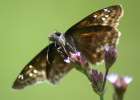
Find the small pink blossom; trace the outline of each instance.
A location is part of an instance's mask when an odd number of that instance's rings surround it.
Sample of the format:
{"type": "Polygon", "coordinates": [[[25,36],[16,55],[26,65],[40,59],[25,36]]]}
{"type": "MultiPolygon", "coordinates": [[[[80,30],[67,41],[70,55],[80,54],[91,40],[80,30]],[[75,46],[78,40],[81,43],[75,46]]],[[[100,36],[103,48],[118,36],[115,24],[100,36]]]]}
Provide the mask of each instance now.
{"type": "Polygon", "coordinates": [[[128,83],[129,85],[132,81],[132,78],[128,76],[125,76],[123,77],[116,74],[111,74],[107,76],[108,81],[112,83],[116,92],[116,93],[120,94],[124,94],[124,93],[126,90],[128,86],[128,83]]]}

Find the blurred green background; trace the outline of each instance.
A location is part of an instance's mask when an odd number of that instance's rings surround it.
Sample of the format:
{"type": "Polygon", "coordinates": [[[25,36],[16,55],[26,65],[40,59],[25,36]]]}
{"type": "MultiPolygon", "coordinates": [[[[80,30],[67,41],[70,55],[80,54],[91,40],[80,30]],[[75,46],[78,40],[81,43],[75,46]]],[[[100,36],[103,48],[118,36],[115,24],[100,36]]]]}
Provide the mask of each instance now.
{"type": "MultiPolygon", "coordinates": [[[[122,4],[124,8],[124,16],[120,22],[119,29],[122,33],[118,48],[119,52],[119,57],[117,61],[113,67],[112,66],[111,72],[115,72],[124,75],[129,75],[133,77],[133,83],[129,87],[127,92],[125,96],[125,100],[132,100],[140,97],[139,92],[140,84],[140,80],[139,76],[140,74],[139,70],[140,64],[139,65],[140,59],[140,54],[139,56],[140,48],[140,41],[139,21],[140,15],[139,11],[139,7],[140,1],[136,0],[0,0],[0,100],[98,100],[98,96],[92,91],[90,84],[85,76],[78,72],[74,70],[71,72],[61,81],[59,85],[53,86],[49,84],[45,83],[28,87],[23,90],[19,91],[13,90],[11,87],[16,77],[21,70],[24,66],[29,61],[43,48],[49,44],[48,37],[50,34],[56,31],[64,32],[71,26],[86,16],[95,11],[102,8],[115,4],[122,4]]],[[[110,100],[112,92],[113,91],[112,87],[108,82],[106,91],[105,100],[110,100]]],[[[101,65],[99,69],[104,69],[101,65]]]]}

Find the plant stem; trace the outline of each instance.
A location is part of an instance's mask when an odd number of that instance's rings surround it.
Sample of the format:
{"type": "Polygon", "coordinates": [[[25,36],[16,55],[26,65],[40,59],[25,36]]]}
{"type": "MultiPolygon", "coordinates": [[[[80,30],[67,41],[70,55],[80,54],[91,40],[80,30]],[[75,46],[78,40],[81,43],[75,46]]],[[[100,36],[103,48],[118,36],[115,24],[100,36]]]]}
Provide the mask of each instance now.
{"type": "Polygon", "coordinates": [[[107,77],[109,70],[110,69],[106,69],[105,75],[103,81],[102,90],[103,92],[100,96],[100,100],[104,100],[104,91],[106,83],[107,77]]]}
{"type": "Polygon", "coordinates": [[[113,100],[123,100],[123,96],[125,96],[123,94],[119,94],[115,92],[113,95],[113,100]]]}
{"type": "Polygon", "coordinates": [[[101,94],[100,96],[100,100],[104,100],[104,94],[101,94]]]}
{"type": "MultiPolygon", "coordinates": [[[[109,70],[109,68],[106,68],[106,70],[103,82],[102,89],[104,91],[106,83],[107,77],[109,70]]],[[[104,94],[104,93],[103,92],[103,94],[104,94]]]]}

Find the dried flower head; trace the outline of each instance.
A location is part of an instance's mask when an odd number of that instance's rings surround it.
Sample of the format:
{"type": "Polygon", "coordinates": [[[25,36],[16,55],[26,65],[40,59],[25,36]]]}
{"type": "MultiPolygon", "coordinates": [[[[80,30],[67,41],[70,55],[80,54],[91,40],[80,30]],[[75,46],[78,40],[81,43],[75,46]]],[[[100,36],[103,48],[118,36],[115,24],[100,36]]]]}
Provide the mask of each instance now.
{"type": "Polygon", "coordinates": [[[105,46],[105,52],[104,56],[105,64],[106,68],[110,68],[114,63],[116,61],[117,55],[117,49],[115,47],[111,46],[105,46]]]}
{"type": "Polygon", "coordinates": [[[103,92],[102,86],[103,84],[103,76],[102,72],[98,72],[97,70],[92,69],[91,76],[92,87],[96,94],[97,93],[99,95],[101,95],[103,92]]]}

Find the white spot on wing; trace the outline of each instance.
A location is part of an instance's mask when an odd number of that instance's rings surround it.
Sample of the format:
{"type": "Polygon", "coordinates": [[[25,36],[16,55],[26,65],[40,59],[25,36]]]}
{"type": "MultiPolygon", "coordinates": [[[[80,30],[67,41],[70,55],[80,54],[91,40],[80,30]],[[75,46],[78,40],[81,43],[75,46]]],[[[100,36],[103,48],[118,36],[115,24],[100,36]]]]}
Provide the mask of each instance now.
{"type": "Polygon", "coordinates": [[[39,72],[35,69],[34,68],[33,73],[37,73],[39,72]]]}
{"type": "Polygon", "coordinates": [[[106,18],[110,17],[108,16],[110,15],[105,15],[106,18]]]}
{"type": "Polygon", "coordinates": [[[98,16],[96,15],[92,16],[95,18],[98,16]]]}
{"type": "Polygon", "coordinates": [[[23,80],[24,79],[23,75],[19,75],[18,78],[19,79],[23,80]]]}
{"type": "Polygon", "coordinates": [[[33,68],[33,66],[31,65],[29,65],[29,68],[33,68]]]}
{"type": "Polygon", "coordinates": [[[102,20],[105,21],[107,19],[104,17],[102,17],[102,20]]]}
{"type": "Polygon", "coordinates": [[[106,8],[103,10],[106,12],[109,10],[106,8]]]}
{"type": "Polygon", "coordinates": [[[29,73],[29,76],[32,77],[33,75],[33,73],[29,73]]]}

